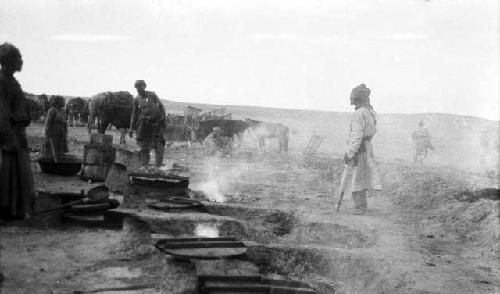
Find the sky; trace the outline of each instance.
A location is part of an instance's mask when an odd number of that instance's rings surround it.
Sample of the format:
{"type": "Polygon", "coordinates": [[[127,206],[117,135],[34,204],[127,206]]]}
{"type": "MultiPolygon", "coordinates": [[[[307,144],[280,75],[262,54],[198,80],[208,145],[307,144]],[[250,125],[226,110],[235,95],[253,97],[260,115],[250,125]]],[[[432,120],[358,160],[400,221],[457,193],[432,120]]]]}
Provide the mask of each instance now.
{"type": "Polygon", "coordinates": [[[340,1],[312,0],[73,0],[0,0],[0,43],[7,41],[19,47],[24,58],[24,69],[16,75],[25,92],[89,96],[105,91],[134,91],[133,84],[136,79],[145,79],[149,89],[154,91],[163,99],[201,103],[247,105],[332,111],[353,111],[348,99],[351,89],[362,82],[372,89],[372,104],[379,113],[410,113],[435,112],[477,116],[499,120],[499,5],[497,0],[346,0],[340,1]]]}

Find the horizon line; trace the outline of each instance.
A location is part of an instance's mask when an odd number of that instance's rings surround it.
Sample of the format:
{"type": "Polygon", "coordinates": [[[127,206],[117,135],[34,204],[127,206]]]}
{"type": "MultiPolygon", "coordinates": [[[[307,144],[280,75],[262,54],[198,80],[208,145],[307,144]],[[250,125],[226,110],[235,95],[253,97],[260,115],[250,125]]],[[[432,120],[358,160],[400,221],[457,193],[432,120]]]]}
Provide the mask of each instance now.
{"type": "MultiPolygon", "coordinates": [[[[310,109],[310,108],[288,108],[288,107],[276,107],[276,106],[259,106],[259,105],[247,105],[247,104],[214,104],[205,102],[191,102],[160,98],[160,100],[169,101],[174,103],[184,103],[184,104],[202,104],[203,105],[223,106],[223,107],[255,107],[255,108],[276,109],[276,110],[292,110],[292,111],[314,111],[314,112],[328,112],[328,113],[351,113],[347,111],[338,111],[338,110],[321,110],[321,109],[310,109]]],[[[424,114],[453,115],[453,116],[470,117],[470,118],[479,118],[484,120],[493,121],[493,122],[500,122],[500,119],[497,117],[497,119],[490,118],[469,114],[447,113],[447,112],[376,112],[377,114],[384,114],[386,115],[424,115],[424,114]]],[[[48,96],[59,95],[68,98],[80,97],[85,99],[88,99],[93,96],[66,95],[65,94],[46,94],[42,93],[42,94],[35,94],[30,92],[23,91],[29,94],[36,95],[38,96],[44,94],[48,96]]],[[[115,91],[103,91],[103,92],[115,92],[115,91]]],[[[131,95],[135,96],[134,94],[131,95]]]]}

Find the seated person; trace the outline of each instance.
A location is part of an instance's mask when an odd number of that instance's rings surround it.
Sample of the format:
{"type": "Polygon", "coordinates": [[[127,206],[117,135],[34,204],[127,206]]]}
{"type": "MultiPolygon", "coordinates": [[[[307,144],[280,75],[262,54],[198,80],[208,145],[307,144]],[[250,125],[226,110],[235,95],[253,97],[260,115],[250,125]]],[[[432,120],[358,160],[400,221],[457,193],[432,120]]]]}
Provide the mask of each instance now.
{"type": "Polygon", "coordinates": [[[222,156],[230,154],[230,150],[228,142],[228,139],[223,136],[223,130],[219,127],[215,126],[211,133],[207,136],[203,142],[204,147],[207,155],[215,155],[222,156]]]}

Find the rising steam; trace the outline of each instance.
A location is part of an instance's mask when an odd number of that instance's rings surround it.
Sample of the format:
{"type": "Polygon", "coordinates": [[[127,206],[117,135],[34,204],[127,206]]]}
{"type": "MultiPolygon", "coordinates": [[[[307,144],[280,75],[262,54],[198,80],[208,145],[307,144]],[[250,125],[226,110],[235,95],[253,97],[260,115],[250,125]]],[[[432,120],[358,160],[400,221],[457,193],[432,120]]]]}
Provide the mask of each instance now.
{"type": "Polygon", "coordinates": [[[205,159],[203,166],[203,171],[206,175],[206,179],[197,185],[193,185],[193,189],[201,191],[212,201],[223,203],[227,200],[225,195],[233,192],[234,187],[240,179],[244,172],[248,170],[248,164],[240,162],[230,162],[226,161],[222,158],[214,157],[210,157],[205,159]]]}
{"type": "Polygon", "coordinates": [[[206,224],[197,224],[195,228],[195,232],[193,233],[197,236],[202,237],[212,238],[216,238],[219,236],[219,232],[218,228],[214,225],[206,224]]]}

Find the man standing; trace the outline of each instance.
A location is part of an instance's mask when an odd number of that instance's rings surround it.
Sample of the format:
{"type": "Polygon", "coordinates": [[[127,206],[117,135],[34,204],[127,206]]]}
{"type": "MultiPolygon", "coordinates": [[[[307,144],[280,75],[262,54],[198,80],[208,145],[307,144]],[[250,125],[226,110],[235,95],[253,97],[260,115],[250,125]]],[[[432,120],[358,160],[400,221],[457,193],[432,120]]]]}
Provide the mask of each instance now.
{"type": "Polygon", "coordinates": [[[424,121],[420,121],[417,130],[412,134],[412,138],[415,144],[414,163],[423,163],[423,161],[427,155],[428,149],[435,150],[431,143],[431,135],[425,127],[424,121]]]}
{"type": "Polygon", "coordinates": [[[365,86],[365,84],[361,84],[353,89],[350,96],[351,105],[355,105],[355,111],[352,115],[350,121],[350,129],[347,148],[344,158],[345,165],[340,188],[341,193],[351,191],[355,206],[355,214],[366,214],[367,208],[367,203],[366,194],[368,190],[379,190],[378,179],[374,165],[374,156],[371,141],[376,132],[376,119],[374,110],[370,103],[370,89],[365,86]]]}
{"type": "Polygon", "coordinates": [[[131,118],[130,131],[129,135],[132,137],[134,128],[136,131],[136,139],[137,143],[140,148],[140,155],[143,165],[148,166],[150,159],[150,150],[155,149],[155,165],[158,167],[163,164],[163,156],[165,144],[165,140],[163,134],[166,122],[166,113],[163,105],[157,95],[151,91],[146,91],[146,84],[144,80],[137,80],[134,85],[138,94],[135,98],[133,104],[133,109],[131,118]]]}

